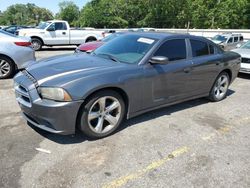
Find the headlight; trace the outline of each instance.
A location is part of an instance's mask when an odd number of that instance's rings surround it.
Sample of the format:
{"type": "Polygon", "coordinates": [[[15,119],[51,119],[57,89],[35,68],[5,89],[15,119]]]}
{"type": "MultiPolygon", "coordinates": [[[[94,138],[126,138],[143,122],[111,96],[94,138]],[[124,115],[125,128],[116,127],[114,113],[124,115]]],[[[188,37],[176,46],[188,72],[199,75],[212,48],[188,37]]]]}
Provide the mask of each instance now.
{"type": "Polygon", "coordinates": [[[60,88],[44,87],[39,87],[38,90],[42,98],[45,99],[53,100],[58,101],[63,101],[65,102],[72,101],[72,98],[71,97],[64,89],[60,88]]]}

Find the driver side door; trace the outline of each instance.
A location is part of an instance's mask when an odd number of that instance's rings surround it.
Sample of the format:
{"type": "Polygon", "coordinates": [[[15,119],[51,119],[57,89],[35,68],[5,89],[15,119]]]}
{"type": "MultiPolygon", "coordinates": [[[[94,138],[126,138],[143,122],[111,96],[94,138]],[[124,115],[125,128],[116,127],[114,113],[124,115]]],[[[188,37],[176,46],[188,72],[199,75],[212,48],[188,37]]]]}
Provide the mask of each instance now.
{"type": "Polygon", "coordinates": [[[69,44],[69,30],[67,29],[67,25],[63,22],[55,22],[50,25],[46,31],[45,35],[46,43],[46,44],[51,45],[65,45],[69,44]]]}
{"type": "Polygon", "coordinates": [[[146,93],[151,93],[151,95],[147,95],[145,102],[152,107],[181,100],[190,97],[187,89],[187,80],[189,79],[191,72],[191,67],[192,63],[188,56],[188,44],[186,38],[180,38],[176,39],[171,39],[164,42],[152,56],[163,56],[168,58],[169,62],[166,64],[147,64],[145,68],[146,79],[145,88],[146,93]]]}

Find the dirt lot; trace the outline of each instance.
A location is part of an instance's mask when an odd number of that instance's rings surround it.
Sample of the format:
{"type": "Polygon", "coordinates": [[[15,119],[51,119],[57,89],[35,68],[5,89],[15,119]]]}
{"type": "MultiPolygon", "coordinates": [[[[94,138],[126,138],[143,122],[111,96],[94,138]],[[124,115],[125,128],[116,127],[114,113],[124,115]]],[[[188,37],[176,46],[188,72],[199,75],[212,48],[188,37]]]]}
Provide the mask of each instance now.
{"type": "MultiPolygon", "coordinates": [[[[50,188],[61,187],[84,187],[88,188],[103,187],[109,188],[124,187],[227,187],[250,187],[250,81],[250,75],[240,75],[233,84],[227,97],[224,101],[217,103],[211,103],[204,99],[199,99],[148,113],[127,121],[118,133],[105,139],[97,140],[88,140],[79,133],[72,136],[62,136],[52,134],[29,127],[19,114],[20,110],[15,100],[12,80],[0,80],[0,187],[12,188],[19,187],[29,188],[34,187],[46,187],[50,188]]],[[[65,48],[61,50],[52,48],[37,53],[38,59],[58,54],[72,53],[74,48],[65,48]]]]}

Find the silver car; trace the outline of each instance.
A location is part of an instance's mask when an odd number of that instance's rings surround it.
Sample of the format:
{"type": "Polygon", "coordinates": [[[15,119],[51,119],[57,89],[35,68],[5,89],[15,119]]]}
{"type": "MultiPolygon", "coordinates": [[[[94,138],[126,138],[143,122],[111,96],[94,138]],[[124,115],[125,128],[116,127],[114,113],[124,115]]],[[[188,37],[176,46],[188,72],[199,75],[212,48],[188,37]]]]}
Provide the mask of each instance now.
{"type": "Polygon", "coordinates": [[[244,44],[240,47],[237,49],[231,51],[233,51],[241,55],[242,59],[241,63],[241,67],[240,72],[250,74],[250,41],[248,41],[248,42],[244,44]]]}
{"type": "Polygon", "coordinates": [[[25,38],[16,36],[12,34],[6,32],[2,30],[0,30],[0,79],[3,79],[12,77],[17,71],[18,70],[26,68],[30,61],[35,61],[35,56],[34,51],[31,46],[31,42],[29,38],[25,38]]]}
{"type": "Polygon", "coordinates": [[[225,50],[231,50],[235,48],[236,48],[236,46],[243,43],[244,39],[244,37],[240,34],[225,33],[223,34],[214,36],[212,39],[213,42],[217,44],[222,48],[225,50]]]}

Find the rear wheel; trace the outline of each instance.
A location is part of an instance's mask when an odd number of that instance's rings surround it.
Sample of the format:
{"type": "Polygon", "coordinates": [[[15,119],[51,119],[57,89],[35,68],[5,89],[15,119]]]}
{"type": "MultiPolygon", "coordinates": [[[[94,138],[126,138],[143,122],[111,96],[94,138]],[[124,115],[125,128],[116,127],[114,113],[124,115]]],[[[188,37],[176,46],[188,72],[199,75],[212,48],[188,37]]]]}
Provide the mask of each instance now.
{"type": "Polygon", "coordinates": [[[125,106],[124,102],[122,98],[117,92],[110,90],[105,90],[107,91],[102,91],[95,94],[88,100],[83,108],[80,113],[80,121],[78,125],[78,126],[83,133],[88,136],[92,138],[102,138],[109,135],[115,131],[121,123],[124,117],[125,111],[125,106]]]}
{"type": "Polygon", "coordinates": [[[32,38],[31,42],[32,44],[32,48],[36,51],[41,50],[43,44],[41,40],[37,38],[32,38]]]}
{"type": "Polygon", "coordinates": [[[213,87],[210,92],[209,99],[214,102],[217,102],[222,100],[226,97],[228,89],[230,83],[230,79],[228,73],[224,72],[222,72],[217,78],[213,87]]]}
{"type": "Polygon", "coordinates": [[[4,56],[0,56],[0,79],[4,79],[12,77],[14,75],[16,68],[15,70],[15,65],[13,61],[9,58],[4,56]]]}

